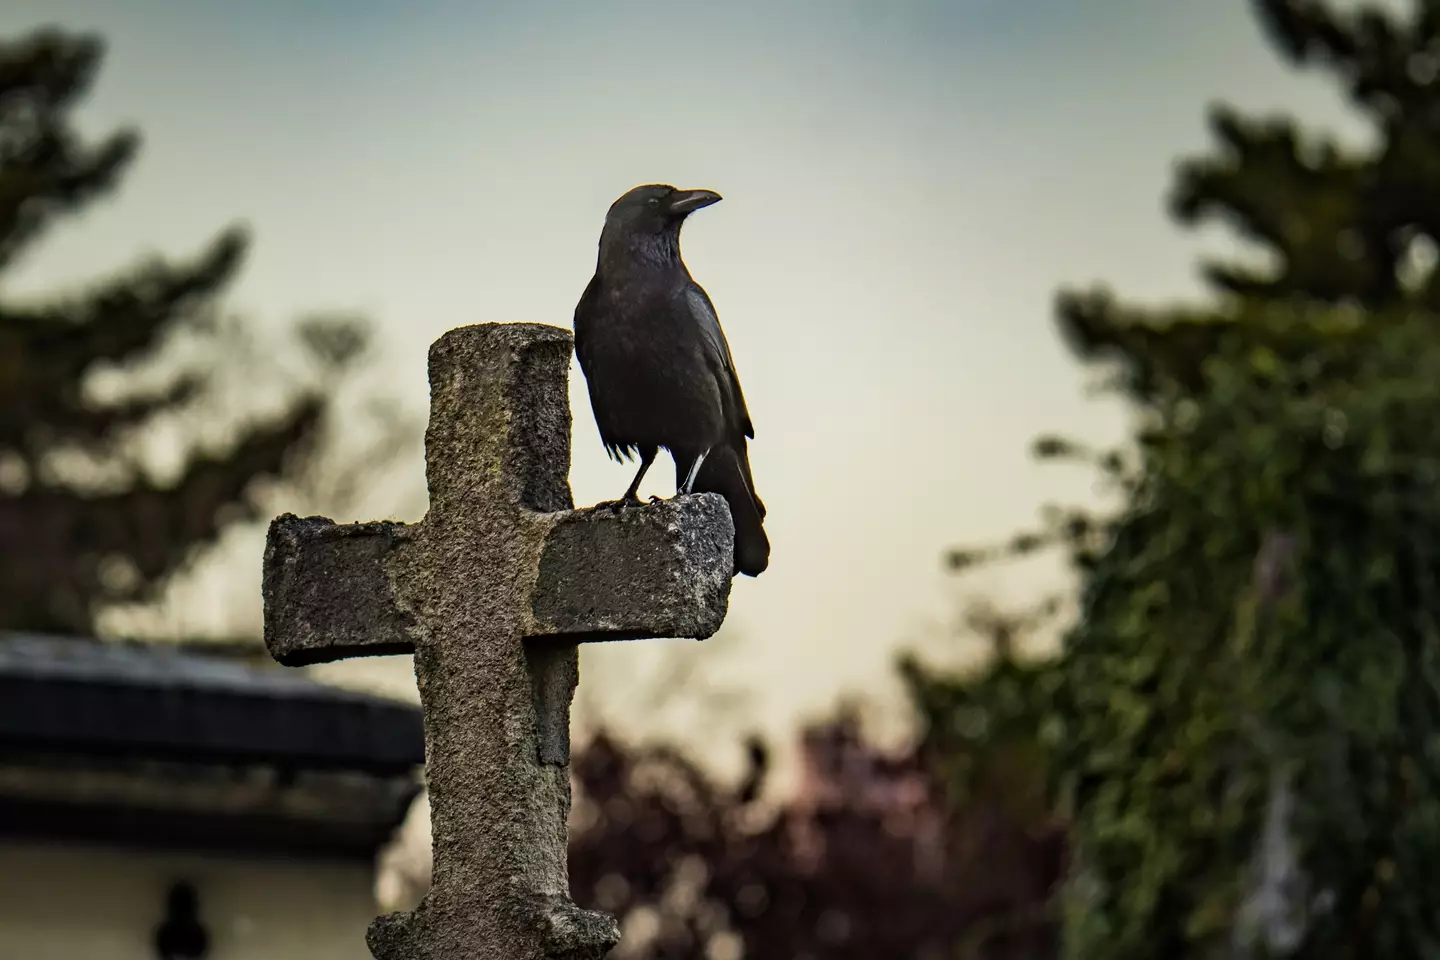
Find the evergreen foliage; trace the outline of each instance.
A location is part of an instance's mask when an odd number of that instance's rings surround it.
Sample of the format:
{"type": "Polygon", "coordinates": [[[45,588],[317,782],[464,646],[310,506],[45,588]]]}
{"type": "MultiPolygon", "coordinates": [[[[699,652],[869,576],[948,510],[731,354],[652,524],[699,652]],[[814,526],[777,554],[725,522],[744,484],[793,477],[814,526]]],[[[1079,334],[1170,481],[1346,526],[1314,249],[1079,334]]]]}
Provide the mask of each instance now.
{"type": "MultiPolygon", "coordinates": [[[[247,243],[244,231],[230,228],[190,263],[154,262],[51,302],[35,304],[0,298],[0,629],[89,634],[100,606],[149,599],[200,547],[214,542],[226,524],[254,516],[248,493],[255,479],[281,475],[305,451],[324,407],[315,390],[296,397],[268,422],[205,425],[210,443],[189,450],[179,478],[161,482],[134,460],[135,438],[149,423],[193,409],[227,348],[215,325],[216,300],[238,271],[247,243]],[[156,358],[166,346],[185,336],[212,342],[213,365],[175,376],[165,386],[99,402],[88,388],[96,371],[135,368],[156,358]]],[[[102,60],[103,44],[95,37],[47,29],[0,42],[0,271],[10,268],[57,223],[113,191],[138,150],[138,134],[124,129],[92,145],[76,135],[72,119],[102,60]]]]}
{"type": "MultiPolygon", "coordinates": [[[[1076,960],[1175,957],[1419,958],[1440,956],[1440,695],[1436,546],[1440,539],[1440,335],[1440,275],[1434,270],[1440,208],[1440,2],[1419,0],[1405,17],[1380,6],[1347,7],[1315,0],[1253,0],[1268,39],[1289,62],[1330,74],[1374,127],[1374,143],[1350,148],[1284,118],[1255,118],[1225,106],[1211,112],[1218,149],[1179,166],[1171,212],[1185,226],[1218,218],[1254,244],[1257,255],[1204,266],[1211,302],[1162,310],[1124,304],[1103,290],[1059,296],[1059,325],[1080,357],[1108,363],[1144,421],[1131,450],[1096,455],[1059,439],[1040,442],[1042,457],[1087,456],[1121,489],[1126,503],[1114,517],[1054,510],[1046,527],[995,551],[956,551],[956,567],[1062,544],[1082,576],[1080,615],[1054,660],[1020,666],[1002,659],[977,677],[949,679],[911,671],[934,751],[1028,749],[1036,782],[1070,818],[1074,868],[1065,891],[1064,955],[1076,960]]],[[[971,760],[949,778],[962,787],[971,760]]]]}

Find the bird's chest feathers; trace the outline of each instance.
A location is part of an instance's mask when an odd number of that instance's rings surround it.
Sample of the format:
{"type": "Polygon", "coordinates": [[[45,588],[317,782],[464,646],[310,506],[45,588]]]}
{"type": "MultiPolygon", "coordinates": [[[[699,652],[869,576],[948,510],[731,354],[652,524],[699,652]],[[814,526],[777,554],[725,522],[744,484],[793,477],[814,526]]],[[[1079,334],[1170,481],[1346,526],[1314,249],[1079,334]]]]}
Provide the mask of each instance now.
{"type": "Polygon", "coordinates": [[[595,329],[585,345],[589,361],[586,373],[602,435],[621,442],[652,443],[668,447],[678,437],[693,435],[708,444],[722,433],[720,389],[705,352],[705,337],[689,308],[686,298],[687,282],[672,285],[619,283],[598,292],[595,329]]]}
{"type": "Polygon", "coordinates": [[[659,288],[651,284],[635,282],[618,284],[603,291],[603,314],[607,319],[607,352],[613,352],[614,359],[627,363],[643,363],[647,368],[664,367],[687,358],[693,352],[696,339],[695,321],[685,308],[683,289],[679,284],[659,288]]]}

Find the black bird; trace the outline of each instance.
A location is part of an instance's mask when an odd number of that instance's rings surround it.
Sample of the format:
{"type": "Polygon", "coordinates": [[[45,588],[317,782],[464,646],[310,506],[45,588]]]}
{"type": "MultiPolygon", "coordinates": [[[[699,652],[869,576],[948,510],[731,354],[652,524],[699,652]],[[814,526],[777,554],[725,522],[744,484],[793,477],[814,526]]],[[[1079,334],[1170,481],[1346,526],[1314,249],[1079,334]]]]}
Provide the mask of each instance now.
{"type": "Polygon", "coordinates": [[[712,491],[726,498],[735,526],[735,572],[755,577],[767,568],[770,546],[762,525],[766,508],[755,493],[746,444],[755,435],[728,344],[709,296],[692,278],[680,255],[679,237],[682,225],[690,213],[722,199],[710,190],[679,190],[667,184],[648,184],[631,189],[610,206],[600,238],[596,272],[577,305],[574,318],[576,352],[587,383],[594,416],[608,454],[618,461],[640,455],[640,468],[621,499],[601,506],[622,506],[637,502],[638,487],[661,447],[669,451],[675,463],[677,495],[712,491]]]}

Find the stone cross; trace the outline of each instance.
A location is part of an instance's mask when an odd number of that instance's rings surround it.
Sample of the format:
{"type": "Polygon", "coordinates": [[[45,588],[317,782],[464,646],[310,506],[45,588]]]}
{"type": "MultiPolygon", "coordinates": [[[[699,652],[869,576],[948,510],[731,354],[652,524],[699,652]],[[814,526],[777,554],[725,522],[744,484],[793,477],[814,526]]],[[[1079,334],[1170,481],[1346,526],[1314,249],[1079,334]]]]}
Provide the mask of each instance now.
{"type": "Polygon", "coordinates": [[[411,651],[423,709],[434,860],[431,890],[414,912],[378,917],[366,939],[376,960],[578,960],[603,957],[620,937],[614,918],[578,908],[568,897],[569,707],[578,678],[578,642],[663,637],[707,638],[718,630],[726,613],[732,572],[733,529],[725,501],[710,493],[621,510],[575,511],[568,482],[570,419],[567,385],[573,338],[562,328],[532,324],[483,324],[451,330],[432,345],[429,356],[431,411],[425,442],[430,509],[419,524],[380,522],[337,525],[323,518],[277,517],[268,530],[263,582],[265,643],[275,660],[292,666],[411,651]]]}

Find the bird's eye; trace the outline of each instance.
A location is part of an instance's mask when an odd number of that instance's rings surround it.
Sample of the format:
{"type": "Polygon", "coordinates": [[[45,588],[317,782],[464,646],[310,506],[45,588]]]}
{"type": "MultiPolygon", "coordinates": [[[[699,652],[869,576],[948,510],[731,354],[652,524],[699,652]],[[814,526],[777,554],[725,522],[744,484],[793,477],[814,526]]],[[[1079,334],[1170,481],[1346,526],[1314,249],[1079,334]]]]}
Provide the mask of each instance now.
{"type": "Polygon", "coordinates": [[[651,197],[647,202],[650,207],[659,207],[659,198],[655,197],[651,197]]]}

